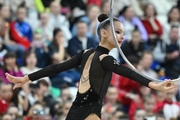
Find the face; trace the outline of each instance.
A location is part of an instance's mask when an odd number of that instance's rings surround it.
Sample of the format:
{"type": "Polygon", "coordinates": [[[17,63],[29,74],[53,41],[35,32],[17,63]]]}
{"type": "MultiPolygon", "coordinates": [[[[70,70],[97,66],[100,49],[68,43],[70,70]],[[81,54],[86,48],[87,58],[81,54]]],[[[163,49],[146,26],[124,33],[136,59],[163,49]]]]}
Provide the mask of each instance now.
{"type": "Polygon", "coordinates": [[[141,40],[141,37],[140,32],[136,31],[132,33],[132,42],[135,44],[139,44],[141,40]]]}
{"type": "Polygon", "coordinates": [[[50,6],[50,9],[52,13],[56,15],[60,13],[60,7],[59,3],[55,1],[56,2],[52,2],[50,6]]]}
{"type": "Polygon", "coordinates": [[[4,59],[4,60],[6,64],[6,65],[11,66],[17,65],[16,64],[16,58],[12,57],[8,58],[4,59]]]}
{"type": "Polygon", "coordinates": [[[107,93],[107,100],[110,102],[116,102],[118,96],[117,89],[114,87],[109,87],[107,93]]]}
{"type": "Polygon", "coordinates": [[[63,110],[63,114],[66,115],[67,115],[72,104],[71,102],[66,102],[63,107],[62,110],[63,110]]]}
{"type": "Polygon", "coordinates": [[[175,96],[175,90],[173,89],[171,90],[166,93],[165,94],[165,99],[168,101],[172,101],[172,100],[175,96]]]}
{"type": "Polygon", "coordinates": [[[151,5],[148,5],[145,11],[147,16],[147,17],[151,17],[154,16],[155,11],[154,6],[150,4],[151,5]]]}
{"type": "Polygon", "coordinates": [[[103,4],[105,5],[102,7],[102,12],[109,15],[110,4],[111,3],[107,2],[103,4]]]}
{"type": "Polygon", "coordinates": [[[79,37],[85,37],[86,36],[87,28],[87,24],[83,22],[82,23],[78,23],[77,26],[77,33],[79,37]]]}
{"type": "Polygon", "coordinates": [[[12,89],[12,85],[10,84],[3,84],[2,86],[1,84],[0,93],[0,98],[7,101],[10,101],[13,95],[12,89]]]}
{"type": "Polygon", "coordinates": [[[2,120],[12,120],[12,118],[9,114],[5,114],[2,118],[2,120]]]}
{"type": "Polygon", "coordinates": [[[99,7],[95,6],[93,6],[89,11],[88,16],[91,21],[92,21],[96,20],[100,12],[100,11],[99,7]]]}
{"type": "Polygon", "coordinates": [[[63,89],[61,94],[61,98],[64,102],[65,101],[70,97],[71,97],[71,96],[70,92],[68,88],[64,89],[63,89]]]}
{"type": "Polygon", "coordinates": [[[178,9],[179,8],[174,8],[169,15],[170,19],[170,21],[175,22],[180,22],[178,21],[180,17],[180,13],[178,9]]]}
{"type": "Polygon", "coordinates": [[[27,13],[25,12],[27,12],[25,8],[19,8],[17,14],[17,19],[20,21],[24,21],[25,17],[26,19],[27,13]]]}
{"type": "Polygon", "coordinates": [[[125,13],[124,14],[125,18],[129,20],[133,18],[132,17],[134,16],[134,11],[132,7],[128,7],[125,13]]]}
{"type": "Polygon", "coordinates": [[[8,19],[10,15],[10,11],[8,7],[6,6],[2,7],[2,8],[0,12],[1,17],[5,19],[8,19]]]}
{"type": "MultiPolygon", "coordinates": [[[[117,21],[114,22],[115,33],[117,40],[120,46],[122,44],[124,37],[124,28],[123,24],[117,21]]],[[[110,26],[109,26],[107,30],[103,30],[101,31],[101,35],[104,40],[108,42],[107,44],[112,48],[115,48],[116,47],[113,36],[110,26]]]]}
{"type": "Polygon", "coordinates": [[[172,42],[176,42],[179,38],[179,29],[175,27],[171,29],[170,34],[170,38],[172,42]]]}
{"type": "Polygon", "coordinates": [[[35,67],[37,63],[37,59],[35,53],[32,53],[27,57],[26,62],[27,66],[34,66],[35,67]]]}
{"type": "Polygon", "coordinates": [[[158,101],[163,101],[165,98],[165,93],[160,91],[158,91],[156,95],[157,102],[158,101]]]}
{"type": "Polygon", "coordinates": [[[146,52],[143,56],[142,61],[141,59],[141,63],[144,69],[149,69],[153,61],[153,57],[152,54],[148,54],[148,52],[146,55],[146,52]]]}
{"type": "Polygon", "coordinates": [[[49,87],[42,84],[40,84],[40,92],[41,90],[42,94],[45,94],[47,92],[48,88],[49,87]]]}
{"type": "Polygon", "coordinates": [[[144,110],[137,110],[134,116],[134,120],[144,120],[146,114],[144,110]]]}
{"type": "Polygon", "coordinates": [[[62,31],[60,31],[55,35],[55,39],[57,40],[57,43],[61,43],[62,40],[64,40],[64,35],[62,31]]]}
{"type": "Polygon", "coordinates": [[[49,14],[47,13],[41,13],[40,18],[41,23],[43,24],[47,24],[49,20],[49,14]]]}
{"type": "Polygon", "coordinates": [[[16,120],[16,118],[18,115],[18,108],[16,107],[12,107],[8,109],[7,113],[10,115],[11,115],[12,119],[12,120],[16,120]]]}
{"type": "Polygon", "coordinates": [[[144,104],[145,110],[148,112],[153,112],[155,102],[154,98],[153,98],[146,100],[144,104]]]}

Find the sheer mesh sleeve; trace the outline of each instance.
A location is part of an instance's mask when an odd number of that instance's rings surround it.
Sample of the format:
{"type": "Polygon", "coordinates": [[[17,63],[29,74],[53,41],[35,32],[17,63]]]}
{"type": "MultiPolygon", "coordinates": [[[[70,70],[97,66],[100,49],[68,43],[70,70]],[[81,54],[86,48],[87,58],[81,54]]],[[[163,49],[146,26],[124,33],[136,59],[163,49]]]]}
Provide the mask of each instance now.
{"type": "Polygon", "coordinates": [[[111,56],[106,56],[106,57],[102,59],[101,64],[103,68],[109,71],[111,71],[117,74],[131,79],[139,83],[148,87],[149,87],[148,85],[151,80],[147,79],[141,75],[135,72],[129,68],[121,64],[115,59],[111,56]]]}
{"type": "Polygon", "coordinates": [[[31,81],[34,81],[40,79],[40,78],[50,76],[55,75],[63,71],[65,71],[79,66],[81,62],[81,57],[84,51],[81,52],[74,56],[70,59],[58,64],[53,64],[42,69],[36,72],[29,74],[28,76],[31,81]]]}

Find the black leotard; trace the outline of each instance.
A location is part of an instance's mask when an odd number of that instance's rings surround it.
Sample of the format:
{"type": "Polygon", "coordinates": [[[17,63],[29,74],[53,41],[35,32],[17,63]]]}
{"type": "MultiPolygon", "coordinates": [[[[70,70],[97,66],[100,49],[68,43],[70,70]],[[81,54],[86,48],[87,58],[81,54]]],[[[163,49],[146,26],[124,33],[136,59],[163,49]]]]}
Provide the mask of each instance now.
{"type": "Polygon", "coordinates": [[[84,120],[89,115],[93,113],[97,115],[100,119],[101,117],[101,111],[103,100],[104,97],[107,91],[112,76],[112,72],[114,72],[118,74],[129,78],[135,81],[148,87],[150,80],[145,78],[139,74],[138,74],[127,67],[117,62],[118,61],[111,56],[107,56],[100,61],[99,57],[103,54],[108,54],[109,50],[103,47],[99,46],[95,49],[91,49],[84,53],[84,51],[83,51],[75,56],[71,59],[59,64],[53,65],[51,65],[40,70],[34,73],[28,75],[29,79],[33,81],[38,79],[42,77],[58,74],[58,73],[78,66],[81,65],[81,74],[83,70],[87,60],[92,53],[95,52],[90,67],[89,73],[90,89],[84,93],[82,94],[78,92],[75,100],[73,103],[72,107],[71,107],[67,117],[66,120],[84,120]]]}

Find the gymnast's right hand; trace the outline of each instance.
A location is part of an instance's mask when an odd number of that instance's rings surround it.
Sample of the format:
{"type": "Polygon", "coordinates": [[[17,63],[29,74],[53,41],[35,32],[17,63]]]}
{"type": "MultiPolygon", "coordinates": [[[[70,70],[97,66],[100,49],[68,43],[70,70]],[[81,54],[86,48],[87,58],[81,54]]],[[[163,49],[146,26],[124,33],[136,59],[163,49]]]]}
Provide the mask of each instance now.
{"type": "Polygon", "coordinates": [[[17,77],[13,76],[8,73],[5,73],[6,77],[9,81],[9,82],[14,83],[14,85],[13,90],[17,88],[18,88],[22,87],[25,83],[30,82],[30,80],[27,75],[23,77],[17,77]]]}

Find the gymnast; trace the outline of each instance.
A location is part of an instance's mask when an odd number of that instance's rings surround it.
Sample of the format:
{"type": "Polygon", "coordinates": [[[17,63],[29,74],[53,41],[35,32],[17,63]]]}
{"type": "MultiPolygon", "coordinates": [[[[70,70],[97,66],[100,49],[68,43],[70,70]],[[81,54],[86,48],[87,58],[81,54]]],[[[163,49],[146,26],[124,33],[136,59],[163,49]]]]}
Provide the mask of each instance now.
{"type": "MultiPolygon", "coordinates": [[[[23,77],[16,77],[6,73],[6,77],[10,82],[14,83],[14,89],[21,87],[26,83],[30,81],[34,81],[40,79],[40,78],[58,74],[58,73],[80,66],[81,70],[81,75],[78,87],[76,98],[73,103],[65,120],[101,120],[101,110],[103,103],[103,99],[107,91],[112,76],[112,72],[129,78],[141,84],[153,89],[161,91],[166,92],[176,87],[176,84],[171,82],[171,80],[166,80],[162,82],[157,83],[150,80],[135,72],[134,71],[118,62],[118,61],[108,54],[110,50],[116,47],[110,27],[110,18],[106,14],[102,14],[98,16],[99,25],[97,31],[99,38],[99,44],[96,49],[92,49],[84,50],[68,60],[58,64],[54,64],[46,67],[38,71],[23,77]]],[[[114,24],[115,32],[119,45],[121,45],[123,41],[124,37],[124,29],[123,25],[117,18],[113,18],[114,24]]]]}

